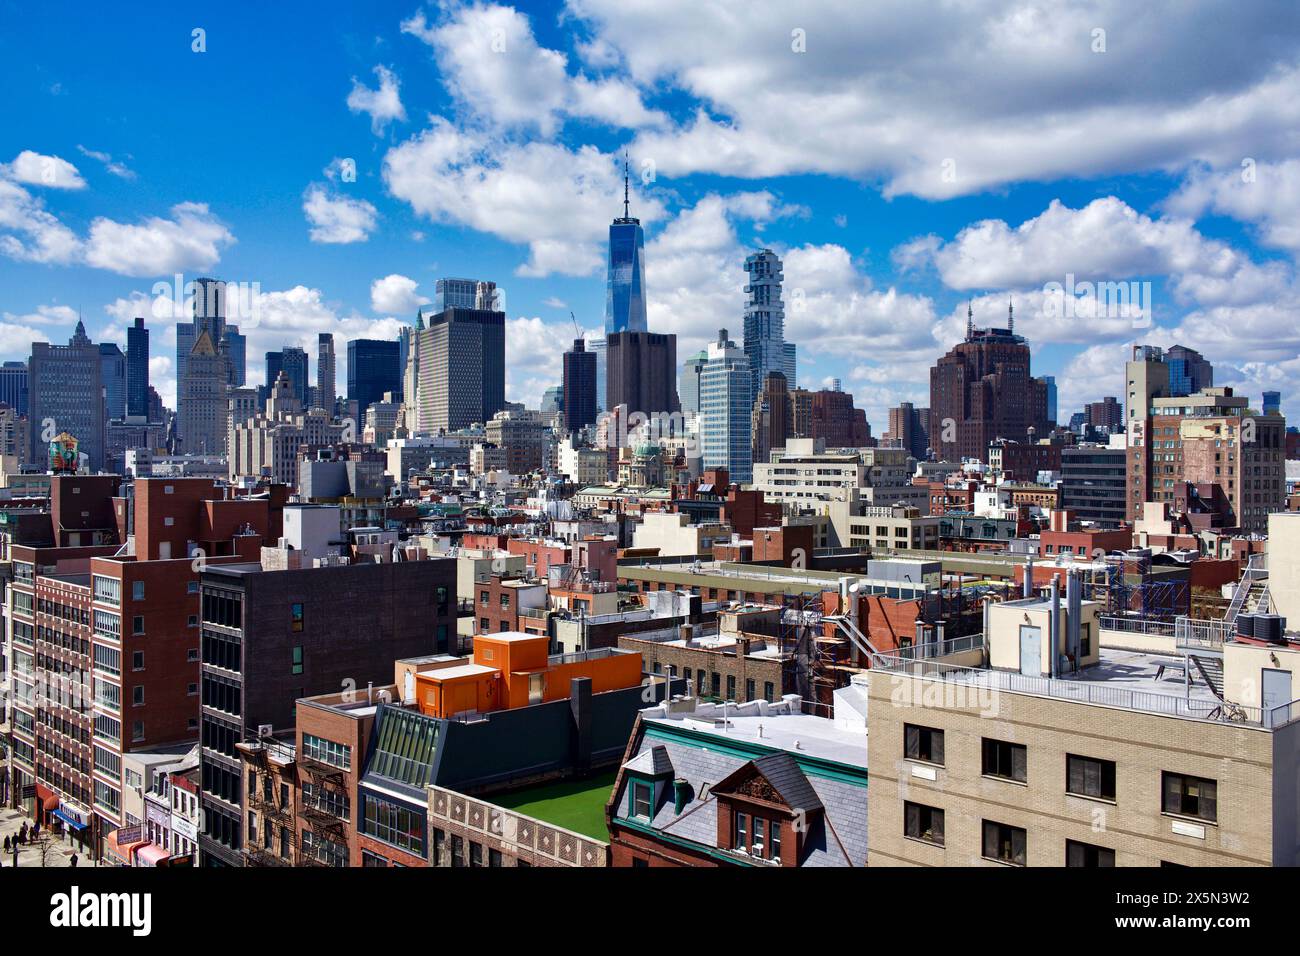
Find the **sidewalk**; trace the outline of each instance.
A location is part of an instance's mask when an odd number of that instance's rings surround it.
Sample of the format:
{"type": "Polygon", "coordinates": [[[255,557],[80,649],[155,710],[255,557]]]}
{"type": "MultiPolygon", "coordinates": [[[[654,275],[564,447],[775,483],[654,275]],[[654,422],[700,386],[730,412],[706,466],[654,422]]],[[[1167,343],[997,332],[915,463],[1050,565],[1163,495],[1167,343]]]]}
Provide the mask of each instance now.
{"type": "MultiPolygon", "coordinates": [[[[43,830],[38,843],[34,845],[30,842],[19,847],[19,867],[70,867],[70,859],[75,850],[78,856],[78,867],[94,866],[85,853],[80,851],[65,834],[62,838],[51,836],[43,830]]],[[[21,811],[5,808],[0,810],[0,840],[7,835],[12,842],[24,822],[28,823],[30,832],[30,818],[21,811]]],[[[0,854],[0,862],[5,870],[13,867],[12,848],[9,854],[0,854]]]]}

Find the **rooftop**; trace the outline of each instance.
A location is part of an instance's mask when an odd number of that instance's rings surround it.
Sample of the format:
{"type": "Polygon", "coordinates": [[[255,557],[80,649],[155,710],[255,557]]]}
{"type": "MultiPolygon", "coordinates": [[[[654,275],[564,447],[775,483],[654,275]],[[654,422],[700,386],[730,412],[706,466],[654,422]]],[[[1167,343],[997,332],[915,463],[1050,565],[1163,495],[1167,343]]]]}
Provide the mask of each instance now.
{"type": "Polygon", "coordinates": [[[1183,657],[1107,648],[1100,648],[1098,664],[1055,678],[1026,676],[1016,672],[951,665],[932,660],[920,660],[886,655],[878,657],[872,670],[969,686],[997,693],[1005,692],[1189,719],[1232,722],[1270,728],[1290,721],[1292,707],[1288,704],[1265,713],[1261,708],[1222,702],[1206,687],[1199,673],[1188,683],[1183,657]]]}
{"type": "Polygon", "coordinates": [[[714,737],[720,747],[744,743],[774,750],[787,750],[802,756],[820,758],[865,769],[867,765],[866,734],[838,728],[832,720],[798,712],[799,700],[792,695],[778,705],[759,700],[742,704],[714,704],[699,702],[690,710],[671,713],[675,704],[670,704],[666,714],[662,705],[642,711],[646,723],[682,729],[714,737]]]}
{"type": "Polygon", "coordinates": [[[610,840],[604,813],[616,776],[614,769],[583,779],[573,779],[542,784],[485,798],[496,805],[565,829],[605,842],[610,840]]]}

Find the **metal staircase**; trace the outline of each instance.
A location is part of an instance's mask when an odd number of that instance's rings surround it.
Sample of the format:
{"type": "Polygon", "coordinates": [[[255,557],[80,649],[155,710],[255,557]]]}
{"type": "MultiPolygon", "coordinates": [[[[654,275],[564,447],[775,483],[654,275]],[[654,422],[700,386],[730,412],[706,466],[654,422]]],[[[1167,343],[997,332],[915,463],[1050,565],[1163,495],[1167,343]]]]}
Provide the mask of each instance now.
{"type": "Polygon", "coordinates": [[[1247,566],[1238,583],[1224,619],[1230,628],[1235,628],[1237,616],[1241,613],[1251,613],[1266,612],[1270,609],[1271,604],[1267,581],[1268,573],[1265,554],[1254,554],[1248,559],[1247,566]]]}
{"type": "Polygon", "coordinates": [[[1219,700],[1224,701],[1224,679],[1222,658],[1190,654],[1186,657],[1199,673],[1201,678],[1219,700]]]}

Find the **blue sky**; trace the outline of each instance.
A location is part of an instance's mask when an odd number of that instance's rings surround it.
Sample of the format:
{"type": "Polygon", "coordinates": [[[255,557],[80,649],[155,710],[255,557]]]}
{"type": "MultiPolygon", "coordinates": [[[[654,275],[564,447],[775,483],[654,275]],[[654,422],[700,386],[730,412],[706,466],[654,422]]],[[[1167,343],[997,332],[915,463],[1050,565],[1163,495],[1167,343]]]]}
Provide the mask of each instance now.
{"type": "Polygon", "coordinates": [[[586,330],[600,327],[604,299],[603,242],[609,219],[620,212],[622,150],[634,165],[633,211],[646,222],[650,327],[678,333],[681,359],[725,327],[740,335],[744,254],[768,245],[786,260],[787,336],[800,344],[800,384],[817,387],[839,377],[881,433],[887,407],[904,399],[927,403],[927,368],[960,334],[968,299],[979,323],[1002,322],[1009,296],[1035,351],[1035,372],[1057,375],[1063,419],[1085,401],[1120,393],[1127,343],[1184,344],[1203,349],[1226,385],[1283,390],[1285,411],[1300,416],[1289,382],[1300,361],[1295,265],[1300,235],[1300,20],[1286,4],[1068,3],[805,2],[799,5],[605,0],[519,6],[409,1],[389,4],[137,4],[128,15],[90,19],[81,4],[0,4],[0,72],[8,96],[0,137],[0,358],[24,358],[34,337],[65,341],[80,312],[93,338],[120,341],[132,314],[150,319],[156,385],[173,396],[174,320],[152,297],[156,283],[209,274],[259,287],[257,318],[248,322],[251,381],[261,381],[262,352],[333,330],[337,339],[393,335],[444,274],[493,279],[507,290],[509,397],[533,404],[560,378],[560,353],[574,335],[569,310],[586,330]],[[1150,308],[1136,315],[1069,314],[1051,286],[1076,282],[1151,282],[1150,308]]]}

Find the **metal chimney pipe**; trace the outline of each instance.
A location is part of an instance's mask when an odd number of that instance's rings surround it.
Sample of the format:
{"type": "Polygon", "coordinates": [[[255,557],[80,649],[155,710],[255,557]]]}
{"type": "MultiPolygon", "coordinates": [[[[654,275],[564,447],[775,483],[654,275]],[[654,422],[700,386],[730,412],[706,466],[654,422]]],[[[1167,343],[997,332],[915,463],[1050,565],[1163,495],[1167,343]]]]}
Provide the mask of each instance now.
{"type": "Polygon", "coordinates": [[[1024,567],[1023,597],[1028,598],[1032,597],[1033,591],[1032,585],[1033,571],[1033,557],[1031,553],[1024,567]]]}
{"type": "Polygon", "coordinates": [[[1074,669],[1077,673],[1081,666],[1081,581],[1077,572],[1070,572],[1067,579],[1068,647],[1074,663],[1074,669]]]}
{"type": "Polygon", "coordinates": [[[1050,595],[1050,614],[1049,637],[1050,650],[1049,655],[1049,676],[1056,679],[1059,675],[1060,633],[1060,598],[1059,579],[1054,575],[1051,582],[1050,595]]]}

